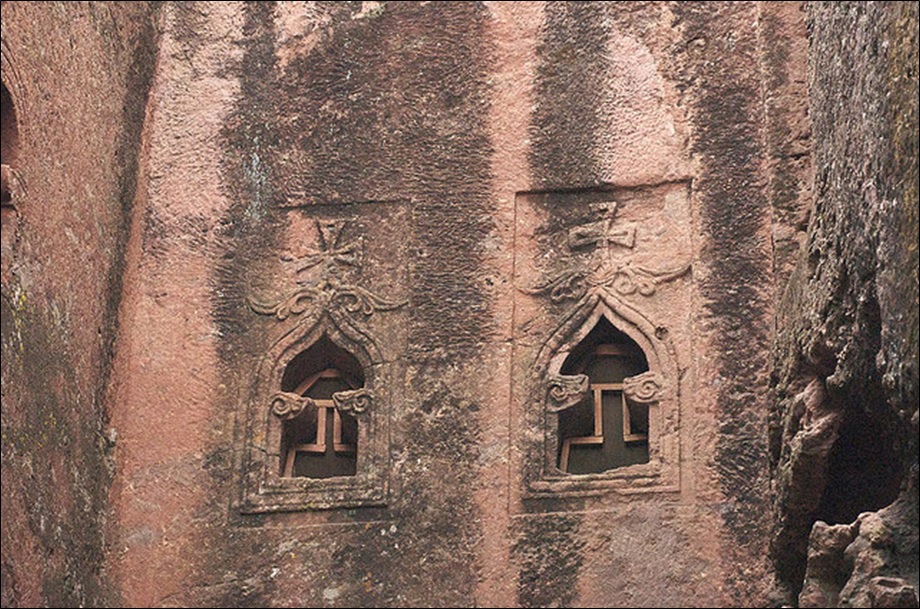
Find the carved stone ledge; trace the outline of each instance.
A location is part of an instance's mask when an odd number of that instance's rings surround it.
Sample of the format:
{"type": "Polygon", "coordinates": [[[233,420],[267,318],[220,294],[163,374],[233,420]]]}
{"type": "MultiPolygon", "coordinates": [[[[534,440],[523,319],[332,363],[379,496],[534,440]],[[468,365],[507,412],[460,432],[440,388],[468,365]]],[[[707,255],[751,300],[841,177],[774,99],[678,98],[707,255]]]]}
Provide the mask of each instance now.
{"type": "Polygon", "coordinates": [[[364,413],[373,406],[374,396],[370,390],[363,388],[333,393],[332,398],[336,408],[341,413],[352,415],[360,415],[364,413]]]}
{"type": "Polygon", "coordinates": [[[579,403],[589,395],[589,377],[583,374],[573,375],[561,375],[555,374],[548,377],[548,403],[547,408],[549,412],[558,413],[579,403]]]}

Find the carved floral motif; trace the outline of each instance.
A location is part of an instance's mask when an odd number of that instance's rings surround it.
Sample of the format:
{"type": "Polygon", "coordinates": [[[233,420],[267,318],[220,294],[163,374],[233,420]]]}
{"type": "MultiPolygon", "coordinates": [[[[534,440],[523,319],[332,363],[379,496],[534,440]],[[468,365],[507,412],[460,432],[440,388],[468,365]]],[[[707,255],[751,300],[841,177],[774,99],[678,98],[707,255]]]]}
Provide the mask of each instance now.
{"type": "Polygon", "coordinates": [[[288,262],[294,262],[297,276],[319,266],[319,272],[315,277],[296,280],[299,287],[278,300],[267,302],[251,298],[248,303],[254,312],[264,315],[274,315],[279,321],[311,311],[334,311],[350,316],[359,314],[366,318],[378,311],[394,310],[405,305],[406,301],[389,300],[362,286],[349,282],[345,277],[345,272],[349,267],[360,271],[363,263],[364,241],[360,238],[344,244],[340,244],[344,221],[317,221],[320,237],[320,248],[299,258],[283,258],[288,262]]]}
{"type": "Polygon", "coordinates": [[[632,223],[615,224],[617,205],[615,200],[590,206],[595,217],[584,224],[568,229],[567,244],[570,251],[574,252],[591,246],[600,254],[601,262],[594,269],[574,268],[563,271],[542,284],[522,291],[529,294],[548,294],[552,303],[560,303],[569,300],[577,301],[591,294],[601,291],[611,291],[626,296],[636,293],[646,297],[654,294],[659,284],[673,280],[687,273],[691,263],[685,262],[671,268],[653,269],[634,263],[629,256],[613,256],[615,250],[631,250],[635,247],[636,226],[632,223]]]}
{"type": "Polygon", "coordinates": [[[601,289],[611,290],[625,296],[633,294],[637,292],[643,296],[650,296],[654,294],[658,284],[675,279],[685,274],[689,269],[689,264],[672,270],[651,270],[628,262],[614,268],[601,272],[597,271],[569,270],[562,272],[547,282],[524,291],[529,294],[540,294],[549,293],[550,299],[553,303],[560,303],[566,300],[580,300],[591,292],[601,289]]]}
{"type": "Polygon", "coordinates": [[[288,420],[293,419],[300,415],[305,408],[315,406],[314,402],[311,398],[302,396],[298,394],[289,392],[277,392],[270,398],[270,409],[273,414],[283,420],[288,420]]]}
{"type": "Polygon", "coordinates": [[[336,408],[340,413],[355,414],[359,414],[363,413],[369,408],[373,406],[373,401],[374,397],[372,392],[364,387],[359,389],[343,391],[333,393],[332,398],[336,408]]]}
{"type": "Polygon", "coordinates": [[[548,394],[549,398],[548,411],[553,412],[559,412],[577,404],[587,397],[589,390],[589,377],[583,374],[573,375],[565,375],[553,374],[548,377],[548,394]]]}

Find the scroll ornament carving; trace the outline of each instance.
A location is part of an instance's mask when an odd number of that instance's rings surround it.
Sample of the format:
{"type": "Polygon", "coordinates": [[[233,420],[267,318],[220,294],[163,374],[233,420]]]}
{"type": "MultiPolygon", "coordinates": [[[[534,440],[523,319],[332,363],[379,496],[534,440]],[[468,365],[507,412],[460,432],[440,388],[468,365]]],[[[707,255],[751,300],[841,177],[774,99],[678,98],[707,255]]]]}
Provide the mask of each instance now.
{"type": "Polygon", "coordinates": [[[306,407],[315,407],[315,402],[310,398],[295,393],[287,392],[277,392],[270,398],[270,409],[273,414],[283,420],[290,420],[299,416],[306,407]]]}
{"type": "Polygon", "coordinates": [[[283,258],[287,262],[294,263],[297,276],[319,267],[319,272],[315,277],[296,280],[299,287],[280,299],[268,302],[250,298],[248,303],[254,312],[264,315],[272,315],[282,321],[290,317],[317,310],[341,312],[348,316],[359,314],[366,318],[378,311],[394,310],[405,305],[406,301],[391,300],[377,294],[366,288],[348,281],[345,276],[349,268],[360,271],[363,264],[363,237],[340,245],[342,231],[346,222],[338,221],[317,221],[320,235],[320,249],[299,258],[283,258]]]}
{"type": "Polygon", "coordinates": [[[559,412],[579,403],[587,397],[589,392],[589,377],[583,374],[573,375],[563,375],[553,374],[548,377],[548,411],[553,412],[559,412]]]}
{"type": "Polygon", "coordinates": [[[660,401],[663,388],[663,383],[659,374],[651,371],[634,376],[625,378],[623,382],[623,389],[627,400],[637,404],[643,404],[645,405],[660,401]]]}
{"type": "Polygon", "coordinates": [[[609,269],[602,273],[577,270],[566,270],[554,277],[546,283],[524,290],[528,294],[541,294],[548,293],[553,303],[560,303],[566,300],[580,300],[591,291],[599,289],[608,289],[625,296],[631,295],[637,292],[643,296],[650,296],[655,293],[659,284],[675,279],[685,274],[689,269],[689,264],[670,270],[653,270],[628,263],[609,269]]]}
{"type": "Polygon", "coordinates": [[[364,413],[368,408],[372,407],[374,398],[373,394],[370,390],[363,388],[333,393],[332,398],[336,408],[339,412],[353,415],[364,413]]]}
{"type": "Polygon", "coordinates": [[[592,205],[594,218],[583,224],[568,229],[567,246],[572,253],[592,246],[601,256],[601,263],[592,270],[577,268],[565,270],[541,284],[522,291],[533,295],[548,294],[552,303],[559,303],[569,300],[577,301],[592,293],[607,290],[626,296],[636,293],[647,297],[653,295],[660,284],[680,277],[690,270],[690,262],[684,262],[671,268],[653,269],[633,262],[628,255],[624,256],[623,252],[630,252],[635,246],[636,226],[632,223],[615,223],[617,202],[611,201],[592,205]],[[621,255],[613,257],[614,250],[619,250],[621,255]]]}

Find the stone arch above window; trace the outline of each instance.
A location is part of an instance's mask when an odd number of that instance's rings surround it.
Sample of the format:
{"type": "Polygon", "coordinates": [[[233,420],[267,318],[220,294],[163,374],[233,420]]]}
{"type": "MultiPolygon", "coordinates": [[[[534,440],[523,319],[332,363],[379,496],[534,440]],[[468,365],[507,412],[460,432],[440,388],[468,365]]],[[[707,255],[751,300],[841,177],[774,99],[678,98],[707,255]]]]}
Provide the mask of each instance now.
{"type": "Polygon", "coordinates": [[[389,396],[391,365],[381,360],[374,343],[361,333],[342,331],[330,316],[324,315],[304,335],[296,328],[277,341],[263,361],[248,413],[247,446],[241,509],[246,513],[379,505],[386,503],[389,444],[388,425],[389,396]]]}
{"type": "Polygon", "coordinates": [[[544,447],[539,477],[528,481],[529,492],[538,493],[584,493],[608,489],[629,492],[677,490],[679,481],[679,375],[666,328],[655,326],[631,305],[608,294],[599,294],[588,298],[568,316],[542,347],[535,363],[540,403],[544,414],[544,447]]]}

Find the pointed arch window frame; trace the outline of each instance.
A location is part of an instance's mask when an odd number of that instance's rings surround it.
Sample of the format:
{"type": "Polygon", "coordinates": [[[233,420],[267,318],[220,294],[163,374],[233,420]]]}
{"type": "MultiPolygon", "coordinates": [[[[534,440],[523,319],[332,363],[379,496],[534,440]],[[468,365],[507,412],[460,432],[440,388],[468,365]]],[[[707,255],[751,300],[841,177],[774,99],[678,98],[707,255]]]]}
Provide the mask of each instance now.
{"type": "Polygon", "coordinates": [[[247,405],[245,430],[245,446],[242,458],[242,484],[239,510],[243,513],[259,513],[376,506],[385,506],[388,500],[389,456],[390,448],[389,421],[392,399],[394,363],[384,359],[376,343],[366,332],[325,311],[311,319],[305,319],[278,339],[261,360],[247,405]],[[320,478],[283,476],[282,447],[283,421],[273,411],[287,366],[299,355],[325,337],[357,360],[364,374],[364,383],[359,398],[373,396],[370,407],[351,410],[358,417],[357,463],[355,475],[320,478]]]}
{"type": "Polygon", "coordinates": [[[531,463],[525,472],[525,497],[554,496],[579,496],[612,492],[628,494],[680,492],[680,435],[681,379],[675,348],[665,329],[656,325],[637,309],[606,290],[597,290],[584,297],[566,316],[540,348],[534,361],[535,387],[530,402],[539,415],[532,420],[538,421],[542,438],[540,446],[531,452],[531,463]],[[649,423],[648,437],[649,462],[588,474],[571,474],[559,469],[559,410],[566,408],[566,400],[579,399],[590,390],[587,378],[561,374],[564,363],[572,352],[603,318],[635,342],[645,355],[649,371],[632,379],[634,384],[654,384],[656,388],[654,398],[648,399],[649,423]]]}

